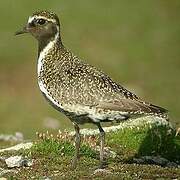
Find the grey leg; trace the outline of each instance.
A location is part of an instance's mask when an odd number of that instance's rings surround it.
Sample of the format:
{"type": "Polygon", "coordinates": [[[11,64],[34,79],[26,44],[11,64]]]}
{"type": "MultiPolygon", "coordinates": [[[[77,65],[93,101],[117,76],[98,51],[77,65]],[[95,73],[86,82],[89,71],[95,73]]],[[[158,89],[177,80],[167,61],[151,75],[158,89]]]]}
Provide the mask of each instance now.
{"type": "Polygon", "coordinates": [[[77,164],[77,160],[79,159],[80,145],[81,139],[80,134],[79,130],[80,132],[80,129],[78,125],[79,124],[73,123],[74,124],[75,132],[75,153],[72,164],[72,168],[76,168],[77,164]]]}
{"type": "Polygon", "coordinates": [[[99,122],[97,125],[99,129],[100,133],[100,164],[99,168],[104,168],[105,167],[104,156],[104,152],[105,138],[105,133],[103,129],[100,124],[99,122]]]}

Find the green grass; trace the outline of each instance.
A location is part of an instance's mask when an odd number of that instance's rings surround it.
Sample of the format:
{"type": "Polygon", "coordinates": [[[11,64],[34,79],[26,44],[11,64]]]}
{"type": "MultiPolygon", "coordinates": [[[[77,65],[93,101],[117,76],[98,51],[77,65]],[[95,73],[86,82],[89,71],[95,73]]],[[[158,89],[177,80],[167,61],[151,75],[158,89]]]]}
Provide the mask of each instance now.
{"type": "Polygon", "coordinates": [[[180,138],[179,136],[175,137],[175,131],[167,126],[162,126],[158,127],[154,125],[150,129],[149,127],[141,128],[140,130],[135,128],[133,130],[129,129],[126,129],[121,132],[122,131],[119,131],[115,133],[108,134],[107,140],[109,145],[113,147],[117,150],[118,150],[119,154],[126,153],[128,152],[129,155],[133,157],[135,156],[139,157],[140,156],[154,155],[155,156],[161,156],[170,160],[171,161],[175,161],[180,160],[180,138]],[[121,146],[123,148],[122,149],[117,147],[121,146]]]}
{"type": "MultiPolygon", "coordinates": [[[[150,128],[149,126],[138,128],[132,128],[134,129],[126,128],[122,131],[120,130],[116,132],[107,133],[106,142],[106,146],[111,147],[111,149],[119,155],[119,156],[124,157],[129,156],[126,160],[130,159],[134,157],[149,156],[160,156],[165,158],[171,161],[178,162],[180,163],[180,137],[175,135],[175,131],[167,126],[158,126],[154,125],[150,128]]],[[[55,157],[60,156],[73,156],[75,149],[73,145],[74,143],[74,139],[69,140],[65,139],[55,139],[48,138],[46,139],[42,139],[34,144],[31,150],[32,153],[37,154],[41,156],[51,156],[55,157]]],[[[83,156],[91,158],[97,158],[98,154],[96,150],[87,143],[85,145],[84,142],[81,146],[80,152],[83,156]]],[[[95,140],[98,146],[98,139],[97,135],[95,140]]]]}
{"type": "Polygon", "coordinates": [[[26,22],[28,16],[38,9],[47,9],[56,12],[61,18],[63,41],[67,47],[89,63],[94,65],[100,68],[126,87],[145,99],[170,110],[171,121],[180,125],[179,117],[180,98],[179,94],[180,90],[179,82],[180,70],[179,72],[180,63],[179,59],[180,55],[179,46],[180,48],[180,28],[179,24],[180,14],[180,1],[176,0],[172,2],[166,0],[138,1],[113,1],[104,0],[94,1],[80,0],[76,2],[72,0],[68,1],[62,0],[55,0],[51,2],[40,0],[36,2],[19,0],[18,2],[10,0],[0,2],[0,20],[2,25],[0,29],[0,97],[1,101],[0,106],[0,132],[6,133],[10,133],[18,130],[23,132],[27,138],[34,138],[35,132],[44,129],[43,120],[49,116],[60,120],[60,128],[65,129],[72,128],[69,120],[49,106],[47,104],[38,90],[36,72],[36,67],[37,43],[33,38],[27,35],[19,37],[14,37],[14,32],[23,26],[26,22]]]}
{"type": "MultiPolygon", "coordinates": [[[[72,136],[67,136],[67,132],[62,133],[63,136],[57,138],[53,137],[47,133],[38,138],[30,150],[6,153],[0,153],[0,156],[8,156],[17,154],[29,157],[33,159],[33,166],[29,168],[19,168],[19,171],[15,174],[9,173],[3,177],[21,178],[25,178],[28,179],[32,177],[36,179],[47,177],[54,179],[95,179],[154,179],[158,178],[173,179],[180,177],[180,172],[178,168],[161,167],[159,166],[144,164],[145,165],[133,163],[132,158],[141,156],[152,155],[164,157],[179,164],[180,154],[179,156],[180,148],[180,136],[175,137],[175,132],[168,126],[152,126],[145,126],[131,129],[129,128],[112,133],[107,133],[107,141],[106,146],[110,147],[111,150],[117,153],[115,160],[112,157],[107,159],[108,165],[106,169],[111,173],[97,174],[93,174],[95,167],[97,167],[99,161],[98,158],[99,155],[89,143],[93,141],[87,140],[88,141],[83,140],[83,144],[81,147],[81,157],[78,163],[77,169],[72,170],[71,165],[71,160],[73,157],[74,151],[73,140],[72,136]]],[[[4,164],[0,161],[0,167],[6,168],[4,164]]],[[[98,136],[92,139],[94,142],[98,141],[98,136]]]]}
{"type": "MultiPolygon", "coordinates": [[[[36,1],[37,2],[18,0],[19,1],[8,0],[0,2],[0,19],[1,23],[0,34],[0,123],[0,133],[10,133],[14,134],[15,131],[20,131],[24,133],[25,139],[30,138],[35,139],[35,132],[45,130],[43,122],[46,117],[52,117],[60,120],[60,129],[70,129],[73,127],[70,121],[60,113],[56,111],[47,104],[40,93],[37,85],[36,68],[37,43],[33,38],[27,35],[20,37],[15,37],[14,33],[26,23],[28,16],[38,9],[45,9],[54,11],[60,16],[62,26],[61,28],[64,44],[76,54],[87,62],[100,68],[108,74],[115,80],[145,99],[170,110],[171,121],[179,127],[180,123],[179,119],[180,115],[180,98],[179,94],[180,90],[179,81],[180,73],[179,69],[180,65],[179,56],[180,58],[180,28],[179,24],[180,14],[180,0],[169,1],[165,0],[139,1],[133,1],[83,0],[75,1],[55,0],[50,2],[42,0],[36,1]]],[[[53,179],[171,179],[178,179],[180,175],[179,169],[148,165],[141,165],[132,163],[132,158],[147,155],[159,155],[173,161],[178,161],[180,158],[180,137],[174,137],[174,130],[170,134],[168,128],[164,127],[146,127],[143,129],[128,129],[107,135],[107,144],[111,149],[117,153],[116,159],[108,158],[108,169],[113,174],[93,175],[94,169],[98,164],[98,154],[91,147],[86,144],[81,147],[81,158],[76,170],[71,170],[71,161],[74,151],[73,142],[65,141],[47,140],[37,141],[30,151],[20,151],[18,154],[27,156],[34,159],[34,165],[29,168],[19,168],[16,175],[11,173],[6,175],[9,179],[40,179],[47,176],[53,179]]],[[[7,153],[0,153],[0,156],[8,156],[17,154],[17,152],[7,153]]],[[[6,168],[5,164],[0,161],[0,167],[6,168]]],[[[0,144],[0,147],[8,145],[6,144],[0,144]]]]}
{"type": "MultiPolygon", "coordinates": [[[[48,140],[44,140],[34,144],[34,145],[31,150],[33,154],[34,153],[40,155],[45,156],[49,155],[54,157],[66,155],[67,156],[73,156],[75,152],[75,149],[72,143],[73,142],[65,141],[61,141],[50,139],[48,140]]],[[[91,149],[88,145],[84,144],[81,145],[80,153],[84,155],[83,156],[91,157],[92,158],[96,156],[96,155],[95,151],[91,149]]]]}

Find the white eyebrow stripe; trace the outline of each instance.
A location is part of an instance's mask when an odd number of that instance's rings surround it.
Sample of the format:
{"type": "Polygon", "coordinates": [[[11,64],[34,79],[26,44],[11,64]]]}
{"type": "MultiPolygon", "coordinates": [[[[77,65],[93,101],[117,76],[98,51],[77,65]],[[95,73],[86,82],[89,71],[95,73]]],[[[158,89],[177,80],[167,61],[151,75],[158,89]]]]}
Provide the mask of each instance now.
{"type": "Polygon", "coordinates": [[[36,18],[34,16],[30,16],[28,20],[28,23],[30,23],[36,18]]]}
{"type": "Polygon", "coordinates": [[[28,20],[28,23],[30,23],[35,19],[42,19],[40,18],[45,19],[47,20],[55,23],[56,21],[57,20],[47,18],[43,16],[39,16],[35,15],[34,16],[30,16],[28,20]]]}

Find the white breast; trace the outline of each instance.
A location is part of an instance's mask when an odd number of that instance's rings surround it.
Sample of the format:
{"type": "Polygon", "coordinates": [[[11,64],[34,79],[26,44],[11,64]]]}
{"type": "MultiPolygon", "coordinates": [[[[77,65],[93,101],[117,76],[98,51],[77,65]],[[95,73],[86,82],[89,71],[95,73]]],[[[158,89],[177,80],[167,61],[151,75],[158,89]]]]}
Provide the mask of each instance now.
{"type": "Polygon", "coordinates": [[[37,71],[38,77],[38,84],[41,91],[47,98],[49,100],[55,105],[60,108],[62,107],[49,95],[49,94],[45,86],[41,80],[41,73],[43,70],[43,63],[46,56],[51,49],[52,49],[58,38],[58,33],[57,33],[53,41],[50,41],[45,48],[41,51],[39,56],[38,59],[37,71]]]}

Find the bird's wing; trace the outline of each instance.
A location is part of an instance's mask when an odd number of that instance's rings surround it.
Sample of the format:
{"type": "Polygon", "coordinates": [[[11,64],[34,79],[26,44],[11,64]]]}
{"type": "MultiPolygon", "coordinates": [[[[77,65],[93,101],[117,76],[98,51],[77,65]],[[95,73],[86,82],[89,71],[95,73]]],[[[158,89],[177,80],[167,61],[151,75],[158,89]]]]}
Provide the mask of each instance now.
{"type": "MultiPolygon", "coordinates": [[[[83,62],[79,61],[70,69],[72,70],[72,74],[75,72],[80,72],[80,74],[84,73],[83,79],[75,76],[70,77],[75,78],[85,86],[80,87],[75,89],[75,91],[80,92],[81,92],[79,97],[78,95],[76,99],[79,104],[80,98],[84,99],[83,100],[82,103],[91,106],[95,106],[104,109],[115,111],[125,112],[137,114],[145,113],[163,114],[168,111],[162,108],[143,101],[133,93],[129,91],[122,86],[113,81],[110,77],[101,71],[94,67],[83,62]],[[84,98],[84,94],[88,94],[89,98],[88,97],[86,101],[84,98]],[[91,99],[91,101],[88,100],[91,99]]],[[[67,70],[70,70],[69,66],[67,70]]]]}
{"type": "Polygon", "coordinates": [[[158,114],[162,114],[167,113],[167,110],[163,108],[153,105],[149,103],[147,103],[143,101],[137,100],[127,99],[123,98],[125,99],[121,99],[110,101],[100,101],[97,107],[104,109],[123,112],[128,112],[134,114],[147,114],[145,113],[151,114],[149,113],[158,114]]]}
{"type": "Polygon", "coordinates": [[[110,91],[114,93],[115,96],[111,97],[106,97],[106,95],[104,96],[105,100],[101,99],[98,103],[97,107],[99,107],[103,109],[113,110],[116,111],[127,112],[137,114],[159,114],[163,114],[168,112],[167,110],[163,108],[144,101],[142,100],[135,94],[126,89],[122,86],[113,81],[110,77],[102,72],[98,72],[101,74],[95,78],[99,78],[99,82],[103,87],[107,86],[111,89],[110,91]],[[108,98],[108,102],[107,100],[108,98]]]}

